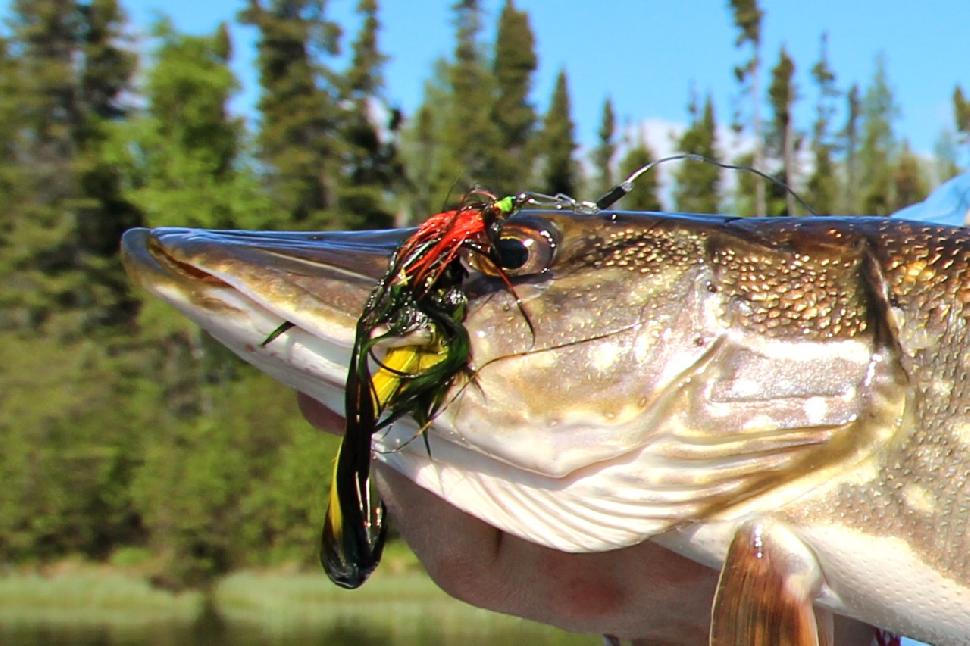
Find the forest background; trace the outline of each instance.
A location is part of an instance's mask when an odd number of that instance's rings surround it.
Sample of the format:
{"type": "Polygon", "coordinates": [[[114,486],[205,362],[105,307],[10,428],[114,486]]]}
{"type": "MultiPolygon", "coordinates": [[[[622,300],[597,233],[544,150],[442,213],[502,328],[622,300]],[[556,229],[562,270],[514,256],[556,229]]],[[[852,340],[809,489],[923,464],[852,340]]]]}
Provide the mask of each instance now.
{"type": "MultiPolygon", "coordinates": [[[[284,229],[380,228],[417,222],[478,183],[500,194],[527,189],[591,198],[657,155],[640,128],[650,109],[621,118],[605,95],[594,144],[579,146],[571,108],[574,80],[562,69],[538,111],[534,79],[541,62],[529,14],[507,0],[492,24],[475,0],[452,5],[453,30],[432,35],[452,42],[451,54],[418,74],[428,77],[422,106],[407,115],[386,98],[378,1],[360,0],[352,31],[333,21],[325,0],[249,0],[209,35],[183,33],[160,15],[148,39],[137,39],[119,0],[16,0],[4,4],[0,39],[0,317],[0,564],[43,564],[70,557],[104,562],[139,554],[155,581],[173,587],[199,585],[240,567],[314,563],[334,442],[309,428],[296,411],[293,395],[235,359],[173,310],[134,291],[120,267],[117,244],[122,230],[138,225],[284,229]],[[229,106],[240,84],[232,71],[234,29],[255,29],[259,88],[254,115],[239,116],[229,106]]],[[[685,126],[671,135],[670,148],[763,169],[794,189],[819,213],[883,215],[914,202],[966,167],[970,106],[958,79],[942,100],[950,106],[933,153],[916,152],[897,129],[898,113],[886,58],[877,56],[867,83],[843,84],[828,57],[824,33],[815,60],[795,61],[785,49],[768,52],[761,43],[765,14],[756,0],[733,0],[723,6],[723,20],[734,28],[736,58],[721,62],[736,78],[730,115],[716,114],[714,96],[684,80],[685,126]]],[[[775,216],[804,214],[778,186],[691,162],[648,175],[620,205],[624,208],[775,216]]]]}

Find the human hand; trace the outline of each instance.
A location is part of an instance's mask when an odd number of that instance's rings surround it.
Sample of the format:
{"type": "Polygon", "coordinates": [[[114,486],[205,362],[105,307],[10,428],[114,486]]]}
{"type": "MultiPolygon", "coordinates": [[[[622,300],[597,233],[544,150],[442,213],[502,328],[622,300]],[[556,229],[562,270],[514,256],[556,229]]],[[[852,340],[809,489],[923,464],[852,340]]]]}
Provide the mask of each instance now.
{"type": "MultiPolygon", "coordinates": [[[[651,644],[706,644],[717,573],[649,541],[623,549],[596,553],[566,553],[537,545],[501,531],[451,505],[386,466],[377,465],[376,480],[389,513],[404,539],[423,563],[432,579],[447,593],[472,605],[530,619],[576,632],[606,634],[651,644]]],[[[302,393],[297,397],[301,411],[314,426],[331,432],[344,427],[343,418],[302,393]]],[[[873,638],[871,628],[842,619],[837,624],[837,644],[866,644],[873,638]]]]}

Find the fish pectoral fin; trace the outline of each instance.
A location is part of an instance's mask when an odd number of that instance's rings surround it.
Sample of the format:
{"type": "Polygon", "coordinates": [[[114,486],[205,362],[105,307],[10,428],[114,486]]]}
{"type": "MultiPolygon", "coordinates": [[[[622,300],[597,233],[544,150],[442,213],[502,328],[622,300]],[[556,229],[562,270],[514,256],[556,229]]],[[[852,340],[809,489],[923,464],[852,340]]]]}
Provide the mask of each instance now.
{"type": "Polygon", "coordinates": [[[821,588],[823,575],[812,551],[792,532],[781,524],[766,520],[747,523],[737,531],[729,548],[719,579],[713,608],[710,641],[711,646],[831,646],[833,642],[831,614],[826,611],[820,612],[817,618],[813,603],[821,588]]]}

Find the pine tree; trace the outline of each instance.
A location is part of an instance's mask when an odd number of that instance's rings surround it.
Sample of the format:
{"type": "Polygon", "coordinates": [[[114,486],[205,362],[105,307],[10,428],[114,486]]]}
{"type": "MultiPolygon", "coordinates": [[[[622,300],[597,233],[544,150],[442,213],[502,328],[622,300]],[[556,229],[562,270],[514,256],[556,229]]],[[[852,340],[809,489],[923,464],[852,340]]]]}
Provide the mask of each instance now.
{"type": "MultiPolygon", "coordinates": [[[[782,46],[777,65],[771,70],[771,81],[768,91],[772,112],[771,128],[767,137],[774,154],[781,162],[781,168],[778,174],[780,180],[787,186],[792,187],[796,179],[795,156],[797,147],[796,134],[793,126],[792,109],[797,96],[797,90],[793,82],[795,70],[794,62],[782,46]]],[[[793,194],[789,191],[781,191],[780,201],[768,205],[768,213],[774,215],[795,215],[795,202],[793,194]]]]}
{"type": "Polygon", "coordinates": [[[963,143],[965,148],[970,147],[970,101],[965,97],[961,86],[957,85],[954,89],[952,97],[954,119],[956,132],[960,142],[963,143]]]}
{"type": "Polygon", "coordinates": [[[543,164],[543,191],[552,195],[561,193],[572,196],[576,196],[579,185],[578,173],[573,154],[577,146],[574,137],[574,127],[571,117],[571,111],[567,77],[565,71],[561,70],[558,75],[549,108],[544,120],[542,136],[543,164]]]}
{"type": "Polygon", "coordinates": [[[962,88],[958,85],[954,89],[952,97],[954,116],[957,131],[965,136],[970,136],[970,101],[964,95],[962,88]]]}
{"type": "Polygon", "coordinates": [[[892,201],[889,208],[890,212],[896,211],[925,199],[929,191],[919,159],[910,149],[908,142],[904,142],[901,150],[892,171],[892,201]]]}
{"type": "Polygon", "coordinates": [[[0,143],[8,154],[2,176],[5,211],[0,247],[0,359],[4,414],[0,418],[4,449],[0,456],[0,479],[7,484],[0,496],[0,558],[48,557],[69,552],[102,555],[114,536],[124,538],[134,532],[126,492],[134,451],[130,428],[137,412],[129,399],[132,365],[123,352],[127,339],[121,337],[131,316],[127,303],[127,281],[122,281],[112,232],[127,215],[113,200],[117,195],[114,173],[102,155],[106,131],[121,111],[119,98],[129,81],[132,57],[118,45],[124,21],[114,2],[104,1],[81,5],[65,0],[26,0],[14,3],[9,23],[11,32],[0,65],[0,83],[17,94],[0,100],[0,114],[13,120],[0,126],[0,143]],[[44,393],[44,406],[37,406],[38,393],[44,393]]]}
{"type": "MultiPolygon", "coordinates": [[[[678,211],[698,213],[717,213],[719,209],[720,195],[720,168],[711,164],[695,161],[684,161],[674,174],[676,184],[674,192],[675,207],[678,211]]],[[[708,95],[702,111],[699,110],[695,99],[692,99],[688,108],[692,121],[679,140],[678,147],[683,152],[698,154],[710,159],[719,160],[720,156],[718,151],[716,137],[716,122],[712,98],[708,95]]]]}
{"type": "MultiPolygon", "coordinates": [[[[760,111],[761,99],[760,71],[761,63],[761,24],[764,15],[756,0],[728,0],[734,22],[739,32],[735,42],[736,47],[741,48],[746,44],[750,45],[751,56],[743,65],[735,67],[735,76],[742,88],[742,92],[748,96],[751,102],[750,124],[749,129],[751,137],[754,141],[753,164],[757,169],[762,170],[764,154],[763,150],[762,127],[760,111]]],[[[759,215],[767,212],[765,188],[762,182],[755,184],[755,210],[759,215]]]]}
{"type": "Polygon", "coordinates": [[[613,175],[613,160],[616,153],[615,130],[615,117],[611,99],[608,97],[604,102],[600,125],[598,132],[599,141],[597,147],[592,151],[593,164],[597,174],[595,192],[598,196],[609,190],[614,184],[613,175]]]}
{"type": "MultiPolygon", "coordinates": [[[[619,201],[618,207],[626,210],[643,211],[662,211],[663,207],[659,195],[659,183],[657,171],[654,169],[642,175],[637,179],[631,192],[619,201]]],[[[656,160],[655,155],[641,134],[633,144],[626,152],[620,163],[620,177],[626,178],[642,167],[656,160]]],[[[612,183],[603,190],[608,190],[612,183]]]]}
{"type": "Polygon", "coordinates": [[[155,62],[146,79],[147,110],[145,115],[135,120],[124,130],[118,156],[127,165],[132,187],[129,196],[146,215],[147,222],[154,226],[175,224],[207,228],[266,228],[286,225],[285,221],[271,219],[275,213],[250,172],[239,166],[238,161],[243,144],[243,121],[229,115],[228,103],[239,84],[229,67],[231,44],[227,26],[223,24],[210,36],[192,36],[178,33],[170,21],[162,20],[154,26],[154,35],[159,44],[154,53],[155,62]]]}
{"type": "Polygon", "coordinates": [[[827,50],[827,35],[823,34],[821,38],[820,56],[811,73],[817,87],[816,114],[812,136],[813,170],[808,182],[808,198],[815,211],[822,214],[833,214],[838,208],[838,184],[833,157],[833,146],[829,138],[830,122],[834,111],[831,102],[839,94],[835,87],[835,75],[829,64],[827,50]]]}
{"type": "Polygon", "coordinates": [[[480,38],[482,15],[478,0],[459,0],[455,5],[457,35],[454,57],[446,69],[448,99],[445,105],[441,136],[441,143],[448,158],[441,166],[449,183],[463,189],[476,184],[490,187],[496,179],[490,174],[497,166],[496,161],[501,154],[499,128],[492,118],[495,82],[482,53],[480,38]]]}
{"type": "Polygon", "coordinates": [[[854,84],[847,93],[846,100],[846,120],[841,135],[843,143],[844,159],[846,172],[845,194],[843,198],[843,211],[847,214],[860,214],[859,195],[857,187],[859,179],[858,159],[859,137],[859,124],[861,113],[861,102],[859,88],[854,84]]]}
{"type": "Polygon", "coordinates": [[[533,138],[536,120],[535,110],[529,101],[532,79],[538,63],[535,51],[535,41],[526,12],[516,9],[512,0],[506,0],[500,15],[492,69],[496,85],[496,95],[492,110],[492,121],[496,124],[498,132],[498,154],[491,158],[495,166],[486,172],[491,181],[490,186],[499,194],[518,192],[529,179],[534,151],[533,138]]]}
{"type": "Polygon", "coordinates": [[[379,22],[377,16],[378,7],[376,0],[360,0],[357,11],[363,16],[362,26],[352,45],[352,63],[345,76],[345,90],[341,104],[351,106],[345,113],[341,135],[346,150],[335,218],[340,228],[390,228],[395,223],[390,201],[390,190],[400,187],[403,179],[403,168],[399,160],[395,138],[400,120],[397,110],[388,110],[379,95],[383,87],[382,67],[386,57],[380,53],[378,45],[379,22]]]}
{"type": "Polygon", "coordinates": [[[859,181],[861,189],[861,205],[864,213],[872,215],[887,215],[892,212],[892,178],[891,161],[896,155],[896,144],[892,125],[898,113],[887,78],[884,58],[878,57],[876,64],[876,70],[863,98],[862,103],[861,123],[862,137],[858,155],[859,169],[859,181]]]}
{"type": "Polygon", "coordinates": [[[258,136],[259,158],[267,168],[269,192],[279,209],[291,218],[291,226],[314,228],[330,226],[327,210],[333,207],[340,152],[337,136],[340,114],[336,99],[334,76],[321,59],[339,53],[339,28],[325,17],[325,0],[268,0],[269,5],[264,7],[264,0],[251,0],[239,19],[258,28],[260,35],[257,45],[261,92],[258,107],[261,117],[261,126],[258,136]]]}
{"type": "Polygon", "coordinates": [[[407,121],[402,131],[401,155],[404,165],[408,189],[405,200],[409,221],[413,223],[424,220],[429,214],[442,210],[449,204],[453,204],[458,196],[461,176],[453,153],[446,144],[445,131],[450,112],[451,92],[447,79],[449,66],[446,61],[440,60],[435,63],[433,76],[425,85],[423,102],[415,116],[407,121]]]}
{"type": "MultiPolygon", "coordinates": [[[[89,4],[79,6],[79,49],[81,64],[78,82],[77,103],[81,119],[75,135],[77,152],[74,168],[77,177],[79,196],[76,200],[78,242],[84,255],[83,261],[112,284],[110,298],[118,303],[110,318],[121,320],[132,315],[134,304],[127,279],[117,256],[118,239],[126,229],[141,224],[143,213],[123,195],[124,180],[119,169],[110,157],[109,150],[113,129],[128,113],[122,98],[130,90],[137,63],[136,55],[126,47],[125,16],[116,0],[94,0],[89,4]]],[[[104,292],[101,296],[102,303],[109,296],[104,292]]]]}

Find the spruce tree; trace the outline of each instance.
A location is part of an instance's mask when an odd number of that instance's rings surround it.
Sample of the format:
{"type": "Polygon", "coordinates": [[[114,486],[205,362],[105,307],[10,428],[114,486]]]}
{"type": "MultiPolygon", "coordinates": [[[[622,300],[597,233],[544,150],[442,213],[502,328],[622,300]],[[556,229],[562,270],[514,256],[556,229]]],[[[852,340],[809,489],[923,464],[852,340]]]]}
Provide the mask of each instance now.
{"type": "MultiPolygon", "coordinates": [[[[735,46],[742,49],[746,44],[750,46],[750,56],[742,65],[734,67],[735,76],[742,89],[742,93],[748,96],[751,106],[747,129],[754,141],[753,165],[763,172],[763,142],[761,116],[761,89],[760,78],[761,56],[761,24],[764,15],[756,0],[729,0],[729,5],[738,34],[735,41],[735,46]]],[[[755,210],[758,215],[767,213],[765,186],[761,181],[755,185],[755,210]]],[[[743,127],[738,119],[738,128],[743,127]]]]}
{"type": "Polygon", "coordinates": [[[598,135],[598,144],[592,153],[592,159],[596,174],[596,184],[594,192],[598,195],[602,194],[609,190],[614,184],[613,175],[613,160],[616,153],[615,128],[615,116],[611,99],[608,97],[604,102],[598,135]]]}
{"type": "Polygon", "coordinates": [[[919,158],[911,151],[908,142],[904,142],[892,171],[892,200],[889,208],[890,212],[895,211],[924,200],[928,194],[928,188],[919,158]]]}
{"type": "Polygon", "coordinates": [[[892,175],[891,160],[896,156],[896,143],[892,125],[898,113],[887,78],[884,59],[880,56],[876,62],[876,70],[862,101],[861,124],[862,135],[858,156],[862,212],[868,215],[888,215],[892,210],[892,175]]]}
{"type": "Polygon", "coordinates": [[[377,17],[378,7],[376,0],[360,0],[357,11],[363,16],[362,26],[352,45],[352,63],[344,78],[343,105],[350,106],[345,111],[341,135],[345,149],[343,168],[338,190],[338,202],[334,219],[340,228],[390,228],[395,223],[390,199],[391,190],[400,187],[403,179],[403,168],[398,158],[396,138],[400,117],[395,110],[388,110],[380,94],[383,87],[382,67],[386,58],[380,51],[378,45],[379,22],[377,17]]]}
{"type": "MultiPolygon", "coordinates": [[[[771,71],[771,82],[768,89],[768,94],[772,112],[771,128],[768,134],[768,140],[775,158],[782,162],[778,177],[781,182],[790,187],[794,185],[797,170],[795,165],[797,142],[793,124],[792,111],[797,95],[797,90],[793,81],[795,70],[794,62],[782,46],[777,64],[771,71]]],[[[768,205],[768,215],[795,215],[795,201],[792,192],[782,190],[778,200],[768,205]]]]}
{"type": "Polygon", "coordinates": [[[450,117],[451,91],[447,79],[449,65],[445,60],[438,60],[434,67],[434,75],[425,85],[423,102],[415,116],[407,121],[402,131],[401,152],[408,189],[404,198],[410,223],[421,221],[430,214],[441,210],[449,204],[453,204],[467,185],[462,185],[462,177],[453,153],[446,144],[445,134],[447,122],[450,117]]]}
{"type": "Polygon", "coordinates": [[[478,0],[460,0],[454,5],[457,34],[453,59],[446,68],[448,95],[442,127],[441,144],[447,157],[442,166],[443,178],[461,190],[477,184],[489,187],[496,181],[491,173],[497,166],[497,159],[502,154],[498,126],[492,118],[495,82],[484,56],[481,40],[482,12],[478,0]]]}
{"type": "MultiPolygon", "coordinates": [[[[663,207],[659,195],[659,182],[657,169],[655,168],[640,176],[636,181],[631,192],[622,198],[618,204],[618,208],[637,211],[662,211],[663,207]]],[[[655,155],[641,134],[626,152],[619,165],[620,177],[625,178],[656,159],[655,155]]]]}
{"type": "Polygon", "coordinates": [[[136,458],[130,429],[137,410],[126,397],[131,391],[132,364],[124,353],[129,340],[123,336],[131,317],[127,282],[122,279],[114,233],[126,214],[111,201],[117,194],[109,162],[101,156],[109,123],[121,110],[119,99],[132,68],[130,55],[118,47],[124,19],[112,1],[80,5],[66,0],[23,0],[12,5],[4,54],[0,59],[0,84],[16,93],[0,100],[0,115],[13,120],[0,125],[0,143],[8,154],[2,175],[5,214],[0,241],[0,359],[5,369],[0,377],[4,408],[0,429],[5,449],[0,455],[0,480],[8,484],[0,494],[0,558],[46,558],[68,553],[102,555],[116,537],[130,537],[133,530],[127,495],[127,474],[136,458]],[[44,406],[37,406],[38,393],[44,393],[44,406]]]}
{"type": "Polygon", "coordinates": [[[210,228],[268,228],[286,226],[286,220],[273,219],[274,211],[258,186],[254,174],[239,165],[244,133],[242,120],[229,114],[228,101],[238,88],[238,82],[229,67],[231,44],[227,26],[223,24],[211,35],[194,36],[177,32],[169,20],[161,20],[152,30],[159,44],[153,53],[154,64],[148,72],[145,87],[147,103],[146,114],[132,121],[124,133],[126,144],[118,156],[126,161],[132,187],[129,196],[146,215],[147,223],[153,226],[176,225],[210,228]]]}
{"type": "MultiPolygon", "coordinates": [[[[954,119],[957,136],[959,141],[964,144],[964,148],[970,148],[970,101],[965,97],[961,86],[957,85],[954,89],[952,97],[954,119]]],[[[959,165],[954,162],[950,167],[956,167],[959,165]]]]}
{"type": "Polygon", "coordinates": [[[833,146],[830,140],[830,123],[834,110],[831,102],[839,95],[835,87],[835,75],[829,64],[827,50],[827,37],[824,33],[821,38],[820,57],[813,67],[811,73],[817,89],[816,114],[812,135],[813,170],[807,185],[809,202],[817,213],[832,214],[839,208],[838,199],[838,182],[833,155],[833,146]]]}
{"type": "Polygon", "coordinates": [[[561,193],[566,195],[575,196],[579,187],[578,169],[572,155],[577,147],[574,137],[574,126],[572,120],[567,76],[563,69],[558,74],[549,109],[545,116],[542,135],[543,165],[543,191],[553,195],[561,193]]]}
{"type": "Polygon", "coordinates": [[[142,223],[142,212],[123,195],[125,181],[109,154],[113,129],[127,116],[128,110],[123,103],[124,94],[130,90],[137,63],[136,55],[126,47],[125,16],[116,0],[94,0],[89,4],[79,6],[80,19],[79,48],[81,64],[77,97],[81,119],[76,133],[77,151],[75,166],[80,195],[76,202],[79,243],[86,254],[86,260],[112,276],[114,295],[122,309],[116,314],[122,317],[131,305],[128,282],[117,259],[117,245],[121,234],[127,229],[142,223]]]}
{"type": "Polygon", "coordinates": [[[261,114],[260,130],[257,138],[259,158],[266,167],[269,193],[280,210],[289,216],[292,226],[314,228],[331,226],[327,211],[334,206],[340,152],[337,134],[340,122],[340,112],[337,104],[334,74],[324,63],[325,58],[339,52],[339,28],[325,17],[325,0],[250,0],[247,8],[240,13],[240,20],[257,28],[260,34],[257,46],[261,93],[257,108],[261,114]]]}
{"type": "MultiPolygon", "coordinates": [[[[678,211],[697,213],[717,213],[719,209],[720,195],[720,168],[711,164],[697,161],[684,161],[675,173],[675,188],[674,193],[675,207],[678,211]]],[[[709,94],[701,111],[697,108],[696,100],[692,100],[688,108],[692,121],[679,140],[678,147],[683,152],[698,154],[710,159],[716,160],[720,158],[717,146],[715,111],[709,94]]]]}
{"type": "Polygon", "coordinates": [[[841,135],[846,179],[842,210],[847,214],[860,214],[859,193],[857,186],[859,179],[858,157],[859,147],[859,124],[861,112],[861,103],[859,87],[853,83],[846,96],[846,120],[841,135]]]}
{"type": "Polygon", "coordinates": [[[952,96],[953,109],[956,126],[957,131],[965,136],[970,136],[970,101],[965,97],[961,86],[957,85],[954,89],[952,96]]]}
{"type": "Polygon", "coordinates": [[[494,167],[488,171],[491,187],[501,195],[518,191],[528,182],[534,153],[533,138],[536,120],[535,110],[529,101],[533,75],[538,63],[535,51],[535,41],[526,12],[516,9],[513,0],[506,0],[500,15],[492,69],[496,86],[496,95],[492,110],[492,120],[497,126],[498,143],[497,154],[492,156],[494,167]]]}

